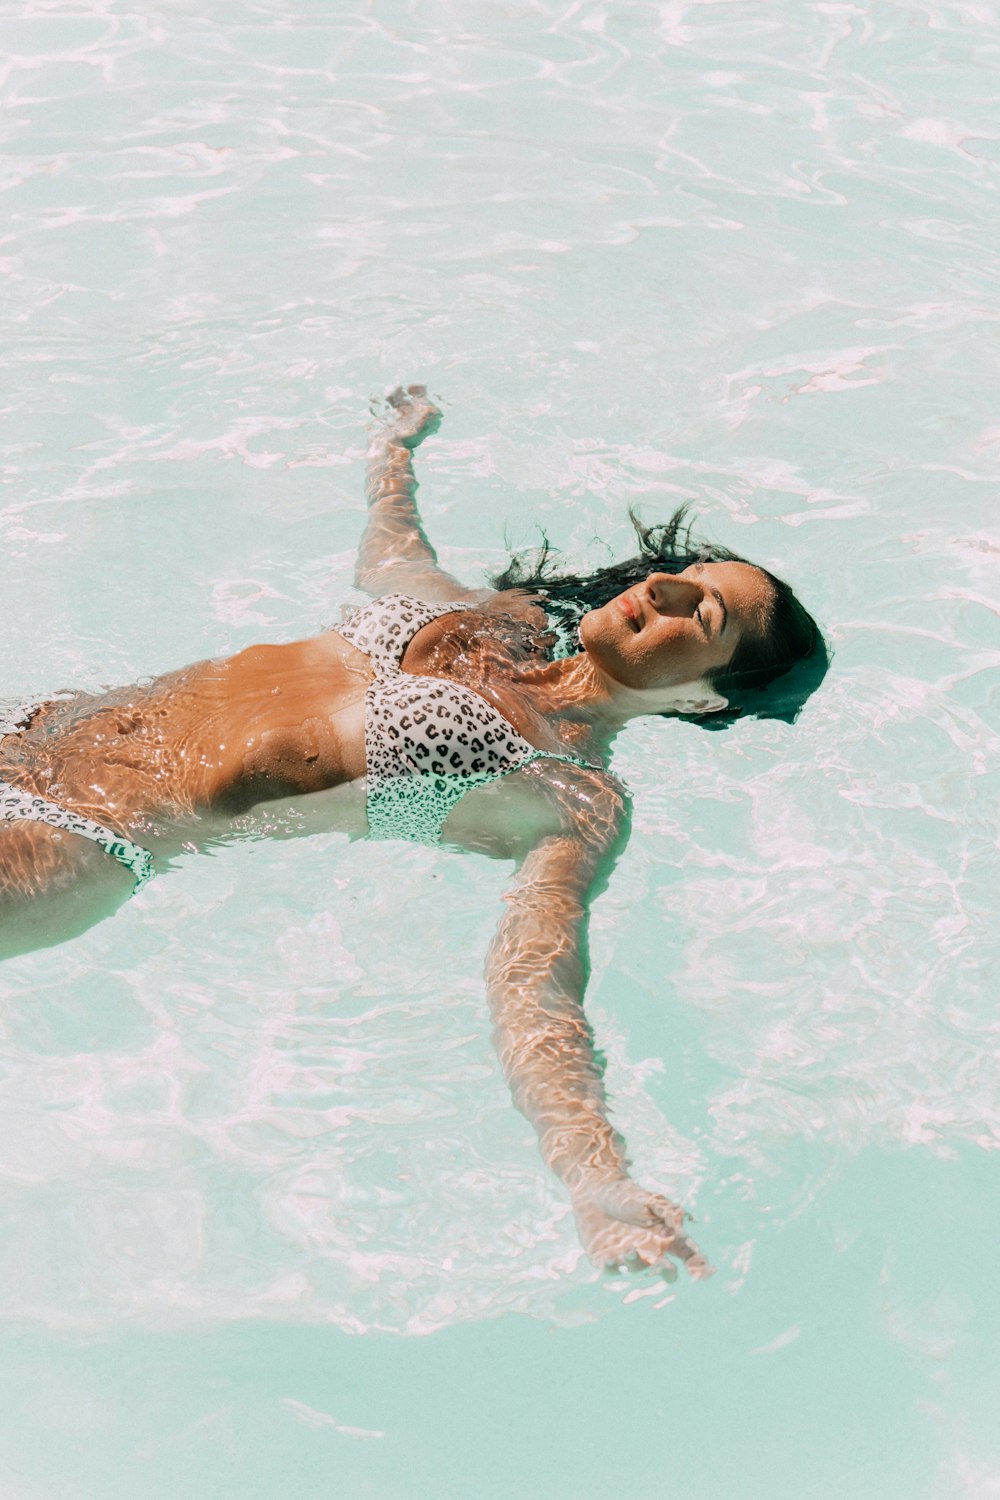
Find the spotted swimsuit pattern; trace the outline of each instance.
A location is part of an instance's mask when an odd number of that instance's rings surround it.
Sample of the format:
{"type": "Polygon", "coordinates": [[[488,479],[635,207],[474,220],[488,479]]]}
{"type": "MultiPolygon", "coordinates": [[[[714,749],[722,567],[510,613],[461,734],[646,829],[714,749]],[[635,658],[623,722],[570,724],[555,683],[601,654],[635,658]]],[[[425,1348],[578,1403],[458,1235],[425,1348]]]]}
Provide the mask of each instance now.
{"type": "MultiPolygon", "coordinates": [[[[575,757],[537,749],[515,731],[510,722],[475,691],[449,680],[403,672],[401,662],[409,641],[423,626],[443,616],[471,607],[460,603],[430,604],[395,593],[352,611],[337,632],[370,658],[375,675],[366,695],[365,735],[369,837],[438,844],[445,818],[466,792],[543,758],[587,764],[575,757]]],[[[0,780],[0,821],[33,820],[86,838],[97,844],[132,873],[138,891],[154,872],[151,852],[82,815],[0,780]]],[[[26,729],[36,709],[25,706],[0,706],[0,737],[26,729]]]]}
{"type": "MultiPolygon", "coordinates": [[[[149,851],[80,814],[9,784],[0,779],[0,820],[9,822],[22,820],[38,822],[85,837],[98,845],[130,871],[135,880],[134,891],[138,891],[153,875],[153,858],[149,851]]],[[[4,706],[0,711],[0,736],[21,731],[29,724],[37,707],[21,706],[15,709],[4,706]]]]}
{"type": "Polygon", "coordinates": [[[134,843],[117,835],[105,827],[79,814],[0,780],[0,821],[24,820],[45,823],[55,828],[80,835],[96,843],[128,869],[135,878],[134,890],[140,889],[150,878],[153,872],[153,859],[149,851],[134,843]]]}
{"type": "Polygon", "coordinates": [[[429,604],[402,594],[390,594],[351,612],[337,632],[370,658],[375,675],[365,697],[365,743],[368,778],[367,807],[370,838],[437,843],[447,815],[465,793],[542,758],[579,762],[575,757],[539,750],[518,734],[510,722],[475,691],[449,680],[403,672],[401,662],[408,643],[421,628],[444,615],[470,608],[462,603],[429,604]]]}

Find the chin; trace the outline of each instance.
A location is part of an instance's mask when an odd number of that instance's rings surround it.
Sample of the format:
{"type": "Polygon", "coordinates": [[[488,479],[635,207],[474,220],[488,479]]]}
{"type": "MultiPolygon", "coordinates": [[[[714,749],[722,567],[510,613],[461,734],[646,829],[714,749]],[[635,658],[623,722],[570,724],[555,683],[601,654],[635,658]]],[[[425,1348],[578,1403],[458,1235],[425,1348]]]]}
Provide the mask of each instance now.
{"type": "Polygon", "coordinates": [[[580,641],[586,648],[588,637],[591,633],[591,623],[599,612],[595,610],[590,610],[581,616],[577,629],[580,641]]]}
{"type": "Polygon", "coordinates": [[[599,611],[592,611],[583,616],[578,627],[578,638],[583,651],[598,665],[606,670],[610,668],[611,657],[606,649],[602,649],[602,635],[599,624],[595,625],[590,624],[599,611]]]}

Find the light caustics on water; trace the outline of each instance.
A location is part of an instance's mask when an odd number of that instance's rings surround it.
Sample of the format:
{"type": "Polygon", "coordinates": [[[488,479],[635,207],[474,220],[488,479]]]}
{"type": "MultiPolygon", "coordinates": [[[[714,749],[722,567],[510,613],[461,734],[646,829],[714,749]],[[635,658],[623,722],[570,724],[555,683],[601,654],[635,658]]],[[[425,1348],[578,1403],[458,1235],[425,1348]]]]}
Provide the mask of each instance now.
{"type": "MultiPolygon", "coordinates": [[[[543,528],[578,561],[628,550],[627,504],[654,520],[691,497],[718,539],[789,576],[831,633],[835,669],[797,725],[743,721],[720,733],[652,720],[628,730],[614,761],[636,793],[633,842],[593,917],[590,1011],[639,1178],[693,1207],[723,1284],[737,1290],[758,1235],[821,1200],[825,1182],[866,1146],[942,1154],[1000,1146],[998,1028],[987,974],[996,852],[987,774],[995,764],[995,531],[987,526],[1000,464],[995,342],[999,136],[991,106],[1000,29],[989,7],[740,4],[451,6],[232,6],[217,20],[181,3],[146,15],[85,3],[64,14],[40,5],[2,23],[5,155],[3,476],[4,694],[28,699],[141,678],[251,643],[303,635],[338,617],[361,519],[364,399],[396,378],[426,378],[450,400],[444,430],[421,455],[425,520],[449,567],[474,579],[543,528]]],[[[264,813],[238,843],[186,858],[108,922],[68,946],[18,958],[3,969],[0,1313],[74,1326],[258,1316],[417,1333],[514,1309],[560,1321],[601,1313],[567,1203],[510,1106],[490,1049],[480,970],[508,871],[480,859],[317,836],[269,841],[264,813]]]]}

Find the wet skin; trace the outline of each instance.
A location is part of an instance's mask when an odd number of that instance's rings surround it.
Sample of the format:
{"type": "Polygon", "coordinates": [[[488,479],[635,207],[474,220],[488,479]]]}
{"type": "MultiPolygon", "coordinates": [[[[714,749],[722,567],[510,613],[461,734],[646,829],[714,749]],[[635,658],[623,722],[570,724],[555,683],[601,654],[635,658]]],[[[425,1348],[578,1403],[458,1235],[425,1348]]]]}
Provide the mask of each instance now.
{"type": "MultiPolygon", "coordinates": [[[[268,802],[268,832],[281,818],[275,800],[318,793],[297,805],[294,825],[336,806],[336,826],[364,833],[365,693],[372,676],[370,661],[335,632],[287,645],[254,647],[225,660],[203,662],[139,687],[43,705],[27,728],[0,739],[0,776],[168,855],[180,842],[203,842],[239,825],[239,813],[268,802]]],[[[487,962],[486,987],[499,1054],[515,1101],[537,1129],[542,1155],[569,1190],[584,1248],[598,1264],[655,1266],[666,1274],[677,1260],[698,1276],[708,1267],[684,1231],[680,1207],[632,1182],[623,1143],[609,1120],[601,1072],[581,1004],[587,977],[586,911],[628,835],[627,795],[616,779],[598,768],[542,760],[465,796],[448,817],[446,840],[517,861],[517,870],[487,962]]],[[[397,591],[444,604],[462,599],[471,609],[446,614],[415,633],[401,662],[405,671],[456,680],[485,697],[532,745],[601,761],[613,733],[634,714],[680,710],[678,694],[705,698],[705,674],[726,663],[746,631],[760,628],[769,607],[770,584],[747,564],[698,563],[676,576],[656,573],[583,619],[581,656],[546,663],[519,639],[510,617],[545,629],[545,619],[524,594],[483,596],[441,570],[416,513],[411,452],[441,418],[420,385],[390,395],[388,414],[369,452],[369,521],[358,553],[357,584],[372,596],[397,591]]],[[[0,956],[73,937],[128,897],[132,876],[89,841],[40,823],[0,823],[0,902],[11,919],[0,924],[0,956]]]]}
{"type": "Polygon", "coordinates": [[[748,631],[760,632],[773,598],[772,584],[758,568],[741,562],[695,563],[679,574],[656,573],[583,618],[580,634],[588,655],[615,683],[636,690],[648,690],[697,681],[730,661],[739,642],[748,631]]]}
{"type": "MultiPolygon", "coordinates": [[[[317,637],[285,645],[257,645],[226,659],[203,662],[144,686],[43,709],[25,732],[0,740],[0,777],[139,840],[153,840],[165,826],[179,830],[212,809],[234,815],[262,802],[329,789],[365,775],[364,696],[372,675],[368,659],[333,630],[317,637]]],[[[477,611],[442,616],[417,632],[403,656],[406,671],[461,680],[492,702],[538,748],[595,753],[587,708],[630,692],[653,693],[697,678],[728,661],[744,631],[757,628],[768,607],[771,586],[757,569],[742,563],[697,563],[678,575],[655,573],[582,620],[583,656],[539,669],[506,655],[489,629],[489,614],[508,610],[518,602],[497,594],[477,611]]],[[[0,824],[0,860],[11,870],[29,868],[39,846],[52,842],[42,825],[0,824]]],[[[59,841],[59,864],[94,855],[72,838],[59,841]]]]}

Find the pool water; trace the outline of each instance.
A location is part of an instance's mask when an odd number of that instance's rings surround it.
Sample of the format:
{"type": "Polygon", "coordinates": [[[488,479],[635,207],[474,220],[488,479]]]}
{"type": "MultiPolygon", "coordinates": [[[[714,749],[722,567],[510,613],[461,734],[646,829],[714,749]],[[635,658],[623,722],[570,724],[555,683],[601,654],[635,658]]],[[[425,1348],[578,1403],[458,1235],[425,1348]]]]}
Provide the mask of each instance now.
{"type": "Polygon", "coordinates": [[[316,836],[268,841],[254,828],[209,854],[185,855],[106,924],[2,967],[0,1022],[0,1489],[14,1500],[375,1497],[379,1500],[660,1500],[945,1500],[1000,1496],[999,1060],[995,976],[1000,119],[995,106],[1000,13],[985,1],[756,0],[228,1],[215,7],[31,0],[0,17],[3,76],[2,697],[133,681],[188,661],[311,632],[340,616],[361,524],[366,399],[400,379],[425,379],[445,401],[445,426],[419,454],[423,514],[447,565],[472,580],[544,531],[576,563],[627,551],[629,505],[653,521],[690,498],[711,535],[788,576],[829,631],[834,667],[795,725],[748,718],[719,733],[653,719],[628,728],[613,762],[636,798],[633,840],[593,915],[589,1009],[638,1176],[689,1205],[717,1275],[706,1284],[599,1275],[582,1259],[567,1202],[510,1103],[490,1046],[481,968],[510,868],[444,851],[316,836]]]}

